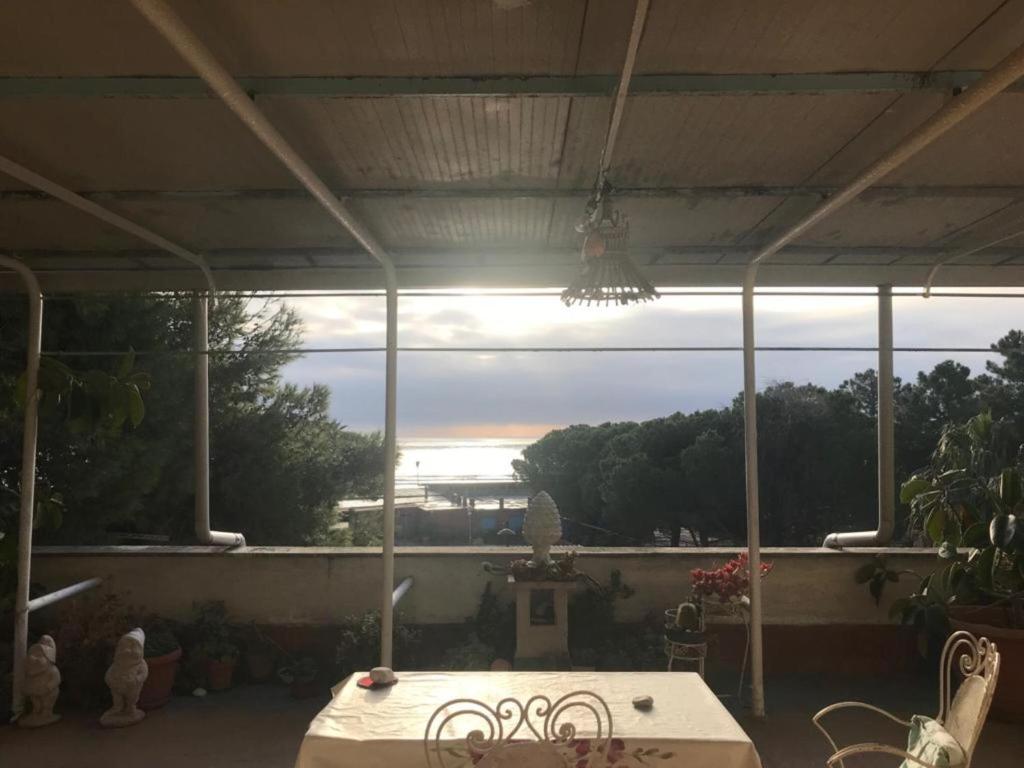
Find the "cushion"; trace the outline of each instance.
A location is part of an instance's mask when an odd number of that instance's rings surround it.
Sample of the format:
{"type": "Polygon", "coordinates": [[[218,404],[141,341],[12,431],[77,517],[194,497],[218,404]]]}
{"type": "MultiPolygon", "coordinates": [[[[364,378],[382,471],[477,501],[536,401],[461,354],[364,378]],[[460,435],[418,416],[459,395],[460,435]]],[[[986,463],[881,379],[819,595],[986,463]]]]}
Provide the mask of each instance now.
{"type": "MultiPolygon", "coordinates": [[[[908,739],[907,751],[927,764],[945,768],[955,768],[966,765],[966,758],[962,748],[956,740],[942,725],[932,718],[915,715],[911,721],[911,727],[908,739]]],[[[906,758],[900,768],[921,768],[920,764],[906,758]]]]}

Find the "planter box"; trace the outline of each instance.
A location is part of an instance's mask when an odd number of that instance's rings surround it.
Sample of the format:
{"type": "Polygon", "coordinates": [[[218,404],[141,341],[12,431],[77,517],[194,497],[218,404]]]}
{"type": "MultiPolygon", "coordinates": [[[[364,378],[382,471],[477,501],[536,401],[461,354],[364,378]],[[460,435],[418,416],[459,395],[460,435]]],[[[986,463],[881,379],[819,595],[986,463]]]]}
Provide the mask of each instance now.
{"type": "Polygon", "coordinates": [[[963,607],[950,610],[950,622],[954,631],[965,630],[978,637],[984,636],[994,643],[1001,655],[1001,665],[991,709],[992,716],[996,719],[1011,722],[1024,722],[1024,629],[1012,629],[1006,626],[1008,619],[1007,611],[998,606],[986,606],[981,608],[963,607]]]}

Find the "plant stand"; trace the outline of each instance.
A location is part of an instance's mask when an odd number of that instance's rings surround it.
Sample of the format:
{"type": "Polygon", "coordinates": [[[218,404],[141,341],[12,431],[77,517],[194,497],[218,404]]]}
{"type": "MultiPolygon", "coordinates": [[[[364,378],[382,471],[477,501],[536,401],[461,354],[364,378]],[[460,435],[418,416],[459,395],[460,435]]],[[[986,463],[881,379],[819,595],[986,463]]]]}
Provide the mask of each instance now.
{"type": "Polygon", "coordinates": [[[712,602],[707,600],[704,604],[704,610],[701,614],[728,618],[739,619],[745,629],[745,644],[743,653],[736,697],[739,704],[743,703],[744,698],[743,694],[750,652],[750,606],[748,598],[744,597],[741,602],[737,603],[712,602]]]}
{"type": "Polygon", "coordinates": [[[538,670],[548,669],[569,670],[571,666],[568,644],[568,596],[576,587],[576,581],[541,581],[519,582],[510,574],[506,580],[516,597],[516,646],[514,664],[515,669],[538,670]]]}

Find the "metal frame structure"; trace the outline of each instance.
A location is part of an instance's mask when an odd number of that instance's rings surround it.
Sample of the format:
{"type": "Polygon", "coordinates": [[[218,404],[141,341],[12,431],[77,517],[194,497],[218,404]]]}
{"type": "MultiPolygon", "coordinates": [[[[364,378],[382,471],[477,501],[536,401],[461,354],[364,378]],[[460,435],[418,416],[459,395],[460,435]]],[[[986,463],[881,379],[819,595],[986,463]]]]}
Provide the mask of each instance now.
{"type": "Polygon", "coordinates": [[[607,702],[598,694],[585,690],[575,690],[554,700],[543,694],[534,695],[524,702],[514,698],[506,698],[492,705],[472,698],[457,698],[438,707],[428,720],[424,736],[425,765],[429,768],[452,768],[463,765],[469,756],[481,766],[525,768],[563,762],[559,755],[561,750],[574,749],[577,736],[577,724],[564,718],[571,709],[592,721],[590,729],[579,728],[580,732],[594,730],[593,740],[601,745],[600,751],[607,756],[613,736],[613,717],[607,702]],[[473,728],[458,746],[465,748],[465,755],[452,749],[453,722],[473,722],[473,728]]]}
{"type": "MultiPolygon", "coordinates": [[[[750,572],[760,574],[759,498],[755,345],[754,291],[760,267],[790,243],[848,203],[987,103],[991,99],[1024,76],[1024,46],[1019,46],[968,89],[945,104],[906,137],[839,191],[787,229],[758,252],[745,268],[742,303],[744,358],[744,421],[748,546],[750,572]]],[[[755,717],[765,716],[763,672],[763,622],[762,587],[759,578],[750,581],[752,653],[752,702],[755,717]]],[[[857,544],[886,543],[875,536],[872,543],[864,536],[855,540],[857,544]]],[[[886,526],[880,522],[878,534],[886,533],[886,526]]],[[[891,435],[886,437],[891,451],[891,435]]]]}
{"type": "Polygon", "coordinates": [[[14,271],[24,284],[29,306],[29,320],[27,338],[27,356],[25,374],[25,404],[24,408],[20,484],[19,530],[13,653],[12,711],[16,719],[24,708],[23,693],[25,661],[27,651],[28,623],[30,613],[93,588],[103,581],[99,578],[91,578],[30,600],[32,536],[35,500],[36,463],[38,431],[38,375],[41,352],[43,301],[39,284],[33,272],[20,261],[0,254],[0,266],[14,271]]]}
{"type": "MultiPolygon", "coordinates": [[[[977,637],[966,631],[958,631],[949,636],[944,646],[939,667],[939,711],[934,720],[948,729],[964,753],[965,761],[962,768],[970,768],[975,748],[995,693],[1000,668],[1001,656],[995,643],[984,637],[977,637]],[[982,686],[981,696],[976,698],[954,696],[952,681],[954,666],[966,680],[973,680],[982,686]]],[[[877,743],[859,743],[840,749],[832,736],[820,721],[826,714],[845,709],[858,709],[873,712],[907,728],[911,727],[911,722],[873,705],[855,701],[844,701],[826,707],[813,716],[812,722],[830,744],[833,754],[826,760],[829,767],[837,766],[844,768],[844,758],[862,754],[879,753],[895,756],[926,768],[938,768],[901,749],[877,743]]]]}
{"type": "Polygon", "coordinates": [[[383,271],[387,306],[385,396],[383,535],[383,573],[381,597],[381,666],[391,666],[393,650],[394,538],[394,485],[397,454],[396,419],[397,377],[397,277],[391,257],[369,231],[356,219],[308,164],[291,146],[255,105],[249,96],[206,46],[163,0],[131,0],[133,6],[195,71],[206,84],[303,186],[336,222],[352,235],[363,248],[375,258],[383,271]]]}
{"type": "MultiPolygon", "coordinates": [[[[236,82],[252,98],[263,96],[344,97],[446,96],[453,95],[483,98],[501,96],[609,96],[615,93],[621,76],[600,74],[568,76],[551,75],[458,77],[287,76],[239,77],[236,82]]],[[[986,73],[975,70],[948,70],[926,72],[906,71],[864,72],[635,74],[630,89],[634,95],[667,96],[686,94],[789,94],[945,92],[974,86],[986,73]]],[[[78,76],[74,77],[0,77],[0,98],[44,96],[49,97],[138,97],[171,99],[211,97],[201,78],[185,77],[78,76]]],[[[1024,83],[1011,89],[1024,89],[1024,83]]]]}
{"type": "MultiPolygon", "coordinates": [[[[631,57],[620,77],[362,78],[234,78],[163,0],[130,0],[132,4],[199,76],[182,78],[0,78],[0,97],[33,95],[147,95],[164,98],[219,98],[377,263],[377,267],[342,267],[348,286],[370,285],[383,273],[387,306],[386,355],[383,578],[381,593],[381,665],[392,664],[393,607],[412,584],[407,578],[396,589],[394,574],[394,481],[396,457],[397,337],[398,276],[393,258],[267,119],[255,104],[255,95],[426,95],[436,93],[509,94],[612,93],[617,82],[616,113],[605,149],[608,159],[628,85],[632,93],[815,93],[831,91],[888,92],[964,90],[847,185],[837,188],[804,188],[807,195],[822,199],[819,205],[762,248],[741,253],[750,261],[723,267],[733,276],[742,272],[742,294],[746,491],[749,564],[753,574],[760,571],[754,292],[761,267],[814,226],[857,197],[1004,90],[1019,90],[1024,72],[1024,45],[987,72],[885,73],[630,76],[631,57]]],[[[827,543],[838,546],[884,543],[891,534],[892,495],[892,292],[888,284],[879,287],[879,529],[873,532],[831,535],[827,543]]],[[[197,294],[195,303],[196,409],[196,529],[201,541],[228,546],[245,544],[242,535],[209,530],[209,450],[207,298],[197,294]]],[[[1,171],[201,268],[213,293],[212,275],[205,259],[99,205],[96,201],[146,193],[98,192],[84,195],[71,192],[1,156],[1,171]]],[[[751,680],[754,715],[764,716],[761,579],[751,579],[751,680]]],[[[796,188],[729,187],[626,191],[625,196],[780,195],[797,194],[796,188]]],[[[195,287],[195,274],[168,270],[123,280],[124,287],[195,287]]],[[[32,484],[24,485],[26,467],[34,469],[35,451],[23,466],[22,527],[30,521],[25,542],[31,543],[32,484]]],[[[499,266],[482,268],[478,284],[508,284],[516,272],[499,266]]],[[[412,194],[460,196],[458,191],[363,190],[364,196],[412,194]]],[[[97,286],[107,278],[100,269],[75,273],[76,287],[97,286]]],[[[922,273],[922,266],[903,262],[891,265],[884,279],[922,273]]],[[[694,284],[719,278],[725,272],[699,264],[693,267],[694,284]]],[[[681,252],[651,253],[650,274],[656,284],[666,259],[681,252]]],[[[786,275],[807,270],[799,264],[773,267],[772,282],[785,285],[786,275]]],[[[27,569],[19,585],[19,618],[29,610],[27,569]]],[[[232,287],[244,286],[250,272],[228,269],[223,274],[232,287]]],[[[293,190],[228,191],[224,194],[295,196],[293,190]]],[[[545,265],[536,271],[557,283],[566,267],[545,265]]],[[[850,271],[833,266],[832,285],[849,285],[850,271]]],[[[282,277],[281,288],[298,287],[310,274],[282,277]]],[[[542,190],[534,193],[554,197],[581,195],[581,190],[542,190]]],[[[403,268],[419,284],[429,284],[426,270],[403,268]]],[[[928,288],[938,269],[967,253],[945,257],[928,276],[928,288]]],[[[35,425],[34,406],[26,409],[26,438],[35,425]]],[[[16,643],[16,692],[24,653],[16,643]]],[[[29,352],[30,373],[40,349],[37,337],[29,352]]],[[[643,30],[640,0],[632,37],[643,30]]],[[[535,192],[510,190],[487,194],[514,197],[535,192]]],[[[1003,195],[1008,188],[992,188],[975,194],[1003,195]]],[[[38,284],[32,276],[29,291],[39,299],[38,284]]],[[[972,285],[996,273],[979,271],[972,285]]],[[[0,196],[37,195],[15,189],[0,196]]],[[[67,596],[83,585],[60,590],[67,596]]]]}

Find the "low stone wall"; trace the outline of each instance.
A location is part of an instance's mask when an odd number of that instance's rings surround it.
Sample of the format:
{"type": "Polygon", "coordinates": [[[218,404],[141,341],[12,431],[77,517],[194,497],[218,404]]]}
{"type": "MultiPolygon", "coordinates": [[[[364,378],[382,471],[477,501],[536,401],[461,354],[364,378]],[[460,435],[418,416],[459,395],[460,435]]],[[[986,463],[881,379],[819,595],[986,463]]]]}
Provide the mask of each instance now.
{"type": "MultiPolygon", "coordinates": [[[[33,557],[33,582],[55,589],[88,577],[101,576],[107,580],[102,589],[127,593],[130,603],[171,618],[188,618],[194,601],[224,599],[234,620],[279,625],[336,625],[344,616],[379,607],[382,586],[379,548],[285,548],[251,547],[228,551],[206,547],[39,547],[33,557]]],[[[865,549],[847,552],[802,548],[764,549],[762,558],[775,564],[773,572],[764,582],[764,623],[779,626],[892,625],[887,612],[893,599],[909,594],[916,580],[909,578],[888,585],[880,606],[876,606],[864,585],[854,584],[853,571],[877,552],[886,552],[891,567],[927,573],[935,560],[935,550],[865,549]]],[[[410,575],[416,582],[399,606],[406,621],[418,624],[454,624],[474,614],[486,582],[502,593],[505,579],[487,574],[480,565],[486,560],[499,565],[527,554],[526,549],[489,547],[409,547],[396,549],[396,582],[410,575]]],[[[688,595],[690,569],[714,567],[732,556],[736,550],[680,548],[579,548],[578,567],[602,582],[617,568],[637,594],[620,604],[619,621],[639,621],[649,612],[673,607],[688,595]]]]}

